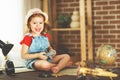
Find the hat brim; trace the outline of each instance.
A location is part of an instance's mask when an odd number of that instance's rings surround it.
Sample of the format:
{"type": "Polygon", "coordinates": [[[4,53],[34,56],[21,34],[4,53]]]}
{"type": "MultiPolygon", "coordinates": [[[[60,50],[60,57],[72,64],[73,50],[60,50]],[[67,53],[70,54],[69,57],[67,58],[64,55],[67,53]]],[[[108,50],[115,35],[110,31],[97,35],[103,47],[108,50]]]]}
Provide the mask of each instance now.
{"type": "Polygon", "coordinates": [[[27,22],[30,16],[31,16],[36,13],[40,13],[40,14],[44,15],[45,19],[45,23],[46,22],[48,21],[48,17],[47,13],[43,12],[42,10],[38,8],[33,8],[35,9],[30,9],[27,14],[25,18],[25,22],[27,25],[27,22]]]}

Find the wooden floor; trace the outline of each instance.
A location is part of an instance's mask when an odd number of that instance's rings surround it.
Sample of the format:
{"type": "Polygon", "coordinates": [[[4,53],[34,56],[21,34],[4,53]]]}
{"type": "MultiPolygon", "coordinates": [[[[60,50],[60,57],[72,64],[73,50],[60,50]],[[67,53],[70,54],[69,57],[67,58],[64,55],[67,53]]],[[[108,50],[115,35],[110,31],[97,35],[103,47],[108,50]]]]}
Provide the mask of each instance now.
{"type": "Polygon", "coordinates": [[[0,80],[76,80],[76,76],[69,76],[55,77],[50,77],[46,78],[40,77],[39,78],[40,72],[38,72],[34,71],[33,73],[33,71],[31,72],[18,73],[12,76],[9,76],[5,74],[1,74],[0,76],[0,80]]]}
{"type": "MultiPolygon", "coordinates": [[[[48,77],[46,78],[40,77],[41,72],[39,71],[30,71],[30,72],[16,73],[15,75],[9,76],[4,73],[2,74],[0,74],[0,80],[76,80],[77,77],[75,76],[67,76],[53,77],[48,77]]],[[[87,75],[87,79],[86,80],[120,80],[120,69],[116,69],[115,72],[117,72],[118,76],[118,77],[113,78],[107,77],[95,77],[94,75],[94,77],[90,75],[87,75]]],[[[80,80],[84,80],[86,79],[78,79],[80,80]]]]}

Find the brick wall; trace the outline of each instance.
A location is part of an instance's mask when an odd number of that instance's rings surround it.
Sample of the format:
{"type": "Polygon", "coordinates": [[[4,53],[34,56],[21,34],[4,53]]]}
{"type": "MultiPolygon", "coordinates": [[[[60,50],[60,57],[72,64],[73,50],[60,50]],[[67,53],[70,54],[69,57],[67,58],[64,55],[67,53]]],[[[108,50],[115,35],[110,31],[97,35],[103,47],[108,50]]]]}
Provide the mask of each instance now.
{"type": "Polygon", "coordinates": [[[115,64],[116,66],[120,66],[120,45],[119,47],[120,43],[120,38],[119,40],[120,36],[119,38],[120,34],[120,0],[94,0],[93,3],[93,22],[94,30],[93,28],[94,32],[94,48],[96,49],[99,45],[104,44],[109,44],[116,48],[117,52],[118,52],[118,56],[115,64]]]}
{"type": "MultiPolygon", "coordinates": [[[[116,48],[117,52],[118,52],[115,64],[116,67],[120,66],[120,38],[119,40],[120,36],[120,0],[93,0],[92,2],[93,6],[92,4],[93,11],[92,9],[93,15],[93,42],[94,54],[95,54],[98,47],[102,44],[109,44],[116,48]]],[[[79,31],[59,31],[58,34],[58,46],[63,46],[67,48],[72,53],[78,56],[77,58],[80,59],[79,57],[80,55],[79,56],[80,50],[80,42],[79,44],[80,39],[80,35],[79,31]]],[[[57,13],[58,15],[62,13],[68,14],[70,17],[72,14],[73,10],[79,10],[79,0],[56,0],[57,2],[57,13]]]]}

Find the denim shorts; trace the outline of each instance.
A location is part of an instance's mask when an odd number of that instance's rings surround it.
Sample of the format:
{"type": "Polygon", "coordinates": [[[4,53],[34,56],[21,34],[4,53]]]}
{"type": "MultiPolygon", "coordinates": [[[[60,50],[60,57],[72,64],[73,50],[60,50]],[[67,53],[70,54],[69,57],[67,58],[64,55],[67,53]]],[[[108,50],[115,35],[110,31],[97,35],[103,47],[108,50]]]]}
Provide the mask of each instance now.
{"type": "Polygon", "coordinates": [[[29,59],[31,60],[26,60],[25,64],[28,69],[34,69],[35,70],[35,68],[33,66],[33,65],[36,60],[40,60],[38,59],[29,59]]]}

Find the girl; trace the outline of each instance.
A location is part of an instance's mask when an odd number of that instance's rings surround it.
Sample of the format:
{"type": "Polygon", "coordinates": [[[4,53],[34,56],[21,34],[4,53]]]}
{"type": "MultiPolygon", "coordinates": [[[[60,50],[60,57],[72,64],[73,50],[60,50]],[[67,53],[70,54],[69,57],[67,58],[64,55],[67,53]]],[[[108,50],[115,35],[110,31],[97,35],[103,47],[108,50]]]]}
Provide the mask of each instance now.
{"type": "Polygon", "coordinates": [[[28,11],[26,18],[26,22],[25,20],[28,29],[28,33],[25,35],[23,39],[20,43],[22,45],[21,54],[22,58],[26,60],[26,64],[25,62],[27,68],[31,69],[40,70],[48,71],[50,70],[54,73],[58,73],[59,71],[67,66],[66,64],[68,64],[70,60],[70,56],[67,54],[56,55],[56,51],[52,48],[49,42],[49,38],[51,38],[46,34],[44,32],[45,28],[48,28],[46,27],[46,23],[48,20],[48,15],[40,10],[41,9],[35,8],[28,11]],[[48,56],[48,53],[52,53],[52,58],[48,56]],[[49,49],[49,50],[47,53],[46,51],[49,49]]]}

